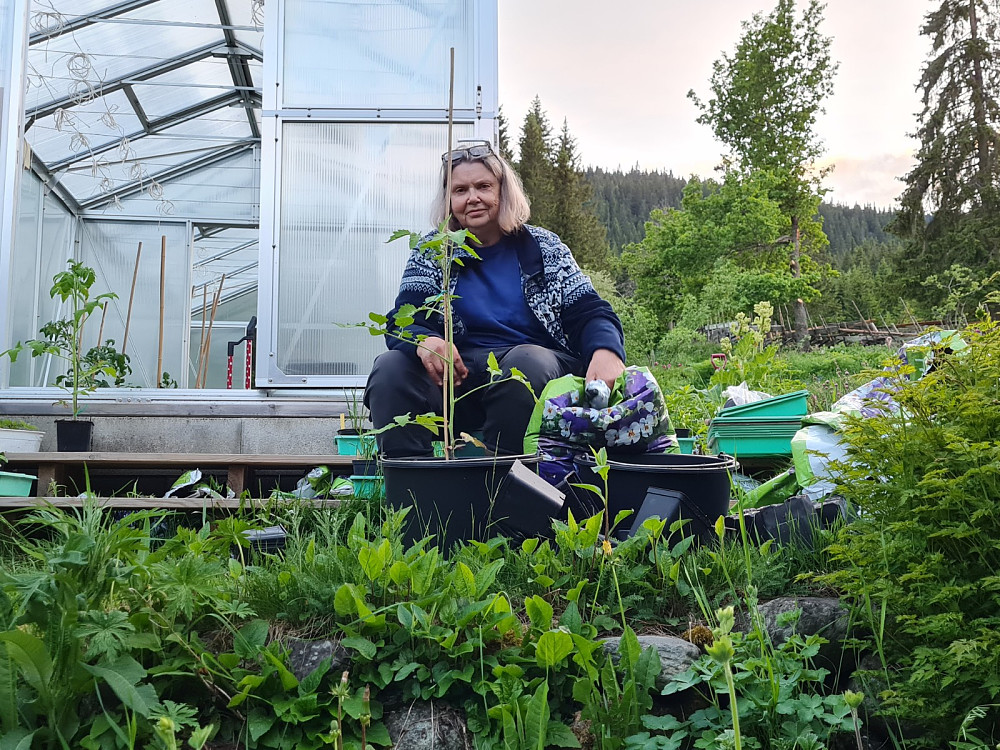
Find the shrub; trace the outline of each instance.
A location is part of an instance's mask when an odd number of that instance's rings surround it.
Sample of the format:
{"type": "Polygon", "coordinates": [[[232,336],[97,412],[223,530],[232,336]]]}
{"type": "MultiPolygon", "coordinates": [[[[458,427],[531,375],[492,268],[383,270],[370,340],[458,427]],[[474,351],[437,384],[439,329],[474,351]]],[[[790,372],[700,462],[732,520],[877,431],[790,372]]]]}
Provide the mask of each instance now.
{"type": "Polygon", "coordinates": [[[1000,536],[1000,437],[1000,327],[989,323],[962,332],[970,347],[959,353],[937,350],[932,370],[923,379],[909,382],[913,367],[900,367],[897,397],[901,410],[884,409],[875,417],[851,421],[844,436],[849,448],[849,462],[842,467],[841,492],[862,511],[859,521],[844,528],[830,553],[842,569],[820,580],[843,589],[871,626],[886,669],[881,678],[889,683],[883,694],[885,711],[924,726],[924,742],[937,747],[956,735],[961,718],[973,707],[995,702],[1000,689],[1000,536]]]}

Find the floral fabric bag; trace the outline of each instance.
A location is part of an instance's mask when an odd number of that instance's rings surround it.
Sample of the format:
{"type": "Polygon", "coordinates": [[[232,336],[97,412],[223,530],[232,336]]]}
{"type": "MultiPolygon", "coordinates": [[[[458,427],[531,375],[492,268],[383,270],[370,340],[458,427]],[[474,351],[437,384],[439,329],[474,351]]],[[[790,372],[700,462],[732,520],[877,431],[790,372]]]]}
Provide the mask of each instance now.
{"type": "Polygon", "coordinates": [[[591,455],[592,451],[606,448],[609,456],[649,453],[679,452],[679,445],[669,418],[661,389],[647,367],[628,367],[616,381],[605,406],[597,407],[590,402],[583,378],[569,375],[551,381],[544,387],[526,430],[524,448],[526,453],[541,452],[539,474],[552,484],[557,484],[574,469],[576,458],[591,455]]]}

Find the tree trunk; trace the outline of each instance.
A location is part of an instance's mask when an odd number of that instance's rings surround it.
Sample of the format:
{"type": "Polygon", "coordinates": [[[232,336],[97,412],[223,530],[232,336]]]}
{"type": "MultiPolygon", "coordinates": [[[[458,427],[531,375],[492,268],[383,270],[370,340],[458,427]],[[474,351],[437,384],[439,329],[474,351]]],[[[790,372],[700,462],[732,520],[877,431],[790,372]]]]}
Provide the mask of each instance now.
{"type": "Polygon", "coordinates": [[[974,51],[973,62],[973,89],[971,93],[974,110],[974,116],[976,127],[979,164],[978,175],[978,192],[980,200],[990,183],[992,171],[990,145],[992,141],[992,134],[988,124],[984,101],[985,97],[984,81],[982,63],[982,53],[979,49],[978,28],[978,22],[976,10],[976,0],[969,0],[970,43],[974,51]]]}
{"type": "MultiPolygon", "coordinates": [[[[797,298],[794,307],[795,340],[799,348],[809,348],[808,320],[805,304],[802,298],[797,298]]],[[[791,225],[793,240],[793,250],[792,267],[793,277],[797,279],[801,278],[800,258],[801,254],[801,241],[798,216],[794,214],[791,218],[791,225]]]]}

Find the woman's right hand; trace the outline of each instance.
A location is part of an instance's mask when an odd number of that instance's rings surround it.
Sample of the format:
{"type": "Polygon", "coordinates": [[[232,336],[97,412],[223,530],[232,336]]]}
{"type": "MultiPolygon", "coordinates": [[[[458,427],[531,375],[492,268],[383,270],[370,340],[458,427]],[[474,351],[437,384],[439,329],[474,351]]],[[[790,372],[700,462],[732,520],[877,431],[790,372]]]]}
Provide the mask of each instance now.
{"type": "MultiPolygon", "coordinates": [[[[432,381],[439,386],[443,383],[448,368],[447,341],[438,337],[427,337],[417,344],[417,354],[432,381]]],[[[460,386],[468,374],[468,371],[457,349],[453,344],[452,349],[453,354],[455,387],[460,386]]]]}

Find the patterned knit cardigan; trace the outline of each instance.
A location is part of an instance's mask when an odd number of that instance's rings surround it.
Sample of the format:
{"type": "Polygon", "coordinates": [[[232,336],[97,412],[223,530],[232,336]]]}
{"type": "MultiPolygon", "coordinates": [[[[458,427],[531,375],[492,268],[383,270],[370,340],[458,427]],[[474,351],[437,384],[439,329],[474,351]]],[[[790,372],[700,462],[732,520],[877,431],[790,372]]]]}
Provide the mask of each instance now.
{"type": "MultiPolygon", "coordinates": [[[[588,362],[597,348],[614,350],[624,362],[625,356],[621,323],[609,304],[598,295],[589,278],[583,274],[568,248],[555,233],[525,224],[522,229],[512,235],[521,269],[522,289],[527,303],[559,348],[588,362]]],[[[412,252],[406,265],[390,321],[401,306],[408,304],[420,308],[427,298],[440,292],[443,279],[441,268],[418,247],[412,252]]],[[[413,336],[443,336],[443,319],[439,314],[427,317],[421,314],[407,329],[413,336]]],[[[391,349],[415,349],[412,342],[386,336],[387,346],[391,349]]],[[[454,321],[455,340],[460,349],[466,331],[463,322],[456,317],[454,321]]],[[[450,279],[450,291],[454,293],[462,266],[455,263],[450,279]]],[[[476,263],[466,248],[458,248],[454,255],[467,263],[476,263]]]]}

